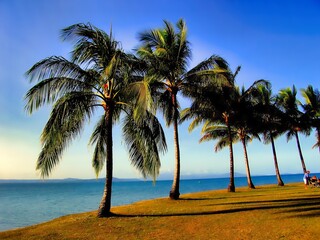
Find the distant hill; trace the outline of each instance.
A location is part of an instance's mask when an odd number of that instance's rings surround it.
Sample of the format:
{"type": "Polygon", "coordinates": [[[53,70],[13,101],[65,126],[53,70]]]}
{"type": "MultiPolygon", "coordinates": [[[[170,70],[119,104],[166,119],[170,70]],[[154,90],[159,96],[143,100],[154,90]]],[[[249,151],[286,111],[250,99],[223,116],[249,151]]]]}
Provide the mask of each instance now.
{"type": "MultiPolygon", "coordinates": [[[[185,175],[181,175],[181,179],[185,180],[190,179],[203,179],[220,178],[227,178],[231,175],[228,173],[224,173],[220,174],[195,174],[185,175]]],[[[173,174],[171,173],[166,173],[164,174],[160,174],[158,180],[172,180],[173,178],[173,174]]],[[[235,177],[244,177],[247,175],[240,173],[235,172],[235,177]]]]}
{"type": "MultiPolygon", "coordinates": [[[[90,179],[66,178],[67,179],[13,179],[0,179],[0,183],[29,183],[48,182],[68,182],[89,181],[99,181],[104,182],[106,178],[90,179]]],[[[199,174],[185,175],[181,175],[181,179],[183,180],[192,179],[200,179],[221,178],[227,178],[229,177],[229,173],[226,173],[222,174],[199,174]]],[[[113,178],[114,183],[115,182],[120,182],[137,181],[141,181],[145,179],[137,178],[113,178]]],[[[173,178],[173,174],[171,173],[163,173],[165,174],[160,174],[159,178],[156,180],[172,180],[173,178]]],[[[235,177],[243,177],[246,175],[239,173],[235,173],[235,177]]],[[[148,179],[146,180],[150,180],[152,179],[148,179]]]]}
{"type": "MultiPolygon", "coordinates": [[[[93,181],[104,182],[105,180],[105,178],[92,179],[85,179],[71,178],[67,178],[65,179],[24,179],[0,179],[0,183],[30,183],[49,182],[70,182],[89,181],[93,181]]],[[[140,181],[140,179],[132,178],[113,178],[113,181],[116,182],[121,182],[136,181],[140,181]]]]}

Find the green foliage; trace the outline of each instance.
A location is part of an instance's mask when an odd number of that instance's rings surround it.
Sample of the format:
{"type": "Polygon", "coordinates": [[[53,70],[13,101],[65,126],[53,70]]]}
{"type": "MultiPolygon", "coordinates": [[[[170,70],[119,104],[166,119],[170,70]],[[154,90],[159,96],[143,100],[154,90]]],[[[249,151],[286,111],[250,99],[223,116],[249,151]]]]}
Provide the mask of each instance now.
{"type": "Polygon", "coordinates": [[[101,115],[100,119],[96,125],[89,142],[91,145],[95,145],[94,155],[93,156],[92,161],[92,165],[95,171],[96,175],[97,178],[99,176],[98,175],[101,171],[104,165],[107,155],[107,147],[106,142],[107,142],[106,115],[101,115]]]}
{"type": "Polygon", "coordinates": [[[160,124],[155,116],[149,112],[146,114],[147,118],[142,118],[137,121],[134,119],[133,114],[127,114],[125,118],[123,123],[124,127],[123,135],[127,146],[129,151],[129,156],[132,164],[142,173],[145,178],[148,176],[152,176],[154,181],[159,173],[160,165],[159,151],[164,152],[168,149],[165,140],[165,136],[160,124]]]}
{"type": "MultiPolygon", "coordinates": [[[[137,133],[128,131],[128,127],[135,127],[140,126],[138,121],[149,121],[158,123],[154,116],[145,112],[152,108],[152,104],[148,81],[143,80],[143,62],[129,54],[125,54],[119,46],[119,42],[115,41],[111,31],[109,35],[90,24],[75,24],[62,30],[62,36],[64,40],[71,40],[74,44],[71,61],[61,57],[53,56],[40,61],[30,68],[26,73],[31,82],[38,81],[25,95],[26,103],[25,110],[31,114],[38,109],[46,104],[53,104],[52,112],[41,136],[42,149],[37,162],[37,167],[42,177],[48,177],[53,169],[59,162],[65,149],[74,138],[79,136],[85,125],[92,117],[95,109],[100,108],[105,112],[98,122],[91,136],[90,143],[95,148],[92,163],[97,176],[102,169],[107,158],[108,140],[108,135],[112,133],[112,124],[117,123],[122,113],[135,116],[131,121],[131,125],[125,125],[126,138],[131,139],[126,135],[133,133],[132,139],[138,139],[137,133]],[[113,116],[111,126],[107,121],[107,115],[113,116]]],[[[140,160],[144,162],[145,167],[141,168],[139,164],[134,164],[143,175],[155,178],[159,170],[160,164],[158,153],[158,146],[161,151],[166,151],[165,138],[159,123],[152,128],[140,128],[140,136],[148,139],[132,146],[130,152],[134,151],[135,146],[145,151],[140,160]],[[142,134],[149,129],[149,135],[142,134]]]]}
{"type": "Polygon", "coordinates": [[[187,40],[187,31],[185,22],[183,20],[179,20],[177,24],[177,33],[171,23],[164,21],[164,28],[146,31],[139,34],[139,39],[142,43],[137,52],[141,59],[145,61],[148,66],[147,75],[154,79],[153,86],[152,86],[157,105],[162,111],[168,126],[172,124],[174,120],[179,118],[179,103],[176,97],[177,94],[183,87],[187,70],[187,66],[191,56],[191,52],[189,44],[187,40]]]}
{"type": "Polygon", "coordinates": [[[304,111],[304,120],[308,122],[309,126],[310,126],[316,129],[316,138],[317,140],[313,148],[318,147],[320,152],[320,93],[318,89],[314,89],[310,84],[306,89],[301,89],[301,93],[304,99],[305,103],[303,104],[301,103],[302,106],[304,111]]]}

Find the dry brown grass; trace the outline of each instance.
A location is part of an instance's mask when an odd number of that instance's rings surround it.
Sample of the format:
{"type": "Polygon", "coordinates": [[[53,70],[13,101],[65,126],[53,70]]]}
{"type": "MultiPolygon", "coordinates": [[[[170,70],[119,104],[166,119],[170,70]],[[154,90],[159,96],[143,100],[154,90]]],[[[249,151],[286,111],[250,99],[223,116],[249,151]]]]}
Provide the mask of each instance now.
{"type": "Polygon", "coordinates": [[[224,190],[182,195],[182,200],[174,201],[167,199],[159,199],[139,202],[131,205],[116,207],[112,209],[116,216],[104,219],[97,218],[95,212],[85,213],[65,216],[46,223],[11,231],[0,232],[0,239],[106,239],[119,239],[123,240],[138,239],[248,239],[313,239],[320,235],[320,229],[318,225],[320,218],[320,188],[310,188],[305,190],[302,184],[289,184],[284,187],[268,186],[259,187],[254,190],[243,188],[238,188],[236,193],[228,193],[224,190]]]}

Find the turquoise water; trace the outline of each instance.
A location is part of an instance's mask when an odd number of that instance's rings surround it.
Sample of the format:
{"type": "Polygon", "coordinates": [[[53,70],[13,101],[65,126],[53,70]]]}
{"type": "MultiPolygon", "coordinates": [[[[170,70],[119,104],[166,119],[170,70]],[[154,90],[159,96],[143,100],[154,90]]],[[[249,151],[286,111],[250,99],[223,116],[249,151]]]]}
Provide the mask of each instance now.
{"type": "MultiPolygon", "coordinates": [[[[94,210],[98,207],[103,192],[104,182],[100,180],[77,180],[73,181],[29,181],[0,183],[0,231],[31,225],[50,220],[64,215],[94,210]]],[[[125,182],[121,181],[113,183],[112,202],[113,206],[123,205],[142,200],[163,197],[167,197],[173,181],[157,181],[155,185],[149,181],[131,181],[125,182]]],[[[226,189],[229,182],[229,178],[215,178],[216,179],[181,180],[180,189],[180,194],[218,189],[226,189]]],[[[277,183],[275,176],[257,176],[252,178],[255,185],[273,184],[277,183]]],[[[291,175],[282,175],[282,178],[285,183],[296,182],[302,182],[302,174],[293,174],[291,175]]],[[[235,187],[247,186],[246,177],[239,177],[235,179],[235,187]]]]}

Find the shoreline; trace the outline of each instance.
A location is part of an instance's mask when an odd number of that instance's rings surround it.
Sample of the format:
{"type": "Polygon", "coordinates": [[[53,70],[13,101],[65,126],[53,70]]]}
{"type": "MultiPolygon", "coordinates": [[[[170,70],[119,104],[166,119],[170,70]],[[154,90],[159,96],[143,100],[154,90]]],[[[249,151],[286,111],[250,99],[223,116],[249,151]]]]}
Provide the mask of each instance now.
{"type": "MultiPolygon", "coordinates": [[[[96,213],[97,211],[98,210],[94,210],[92,211],[88,211],[70,214],[63,215],[52,219],[47,221],[41,222],[34,224],[15,228],[4,230],[0,230],[0,233],[10,231],[20,230],[23,229],[40,225],[45,224],[49,222],[54,221],[57,219],[67,217],[73,215],[78,215],[92,213],[96,213]]],[[[150,199],[146,199],[122,205],[112,206],[112,210],[120,208],[134,206],[132,205],[138,204],[142,204],[145,202],[154,201],[169,200],[171,201],[168,196],[166,197],[161,197],[150,199]]],[[[231,192],[227,192],[227,189],[212,189],[214,190],[210,190],[201,192],[194,192],[186,193],[182,194],[179,200],[172,200],[173,202],[183,200],[185,196],[189,196],[201,194],[208,194],[214,192],[220,193],[225,190],[227,194],[234,194],[231,192]]],[[[261,185],[257,187],[257,189],[262,188],[274,187],[274,185],[270,184],[264,184],[266,185],[261,185]]],[[[242,191],[241,190],[255,191],[255,189],[251,189],[242,186],[235,189],[242,191]]],[[[297,185],[301,183],[296,182],[294,183],[290,183],[290,185],[297,185]]],[[[191,179],[187,179],[185,180],[189,180],[191,179]]],[[[286,187],[286,185],[282,187],[286,187]]]]}
{"type": "Polygon", "coordinates": [[[251,190],[246,187],[239,187],[235,193],[229,193],[225,190],[215,190],[181,195],[181,200],[175,201],[164,198],[145,200],[126,205],[113,207],[112,211],[116,215],[113,217],[100,219],[96,217],[96,211],[85,212],[63,216],[46,222],[22,228],[0,231],[0,239],[46,239],[50,236],[54,239],[71,238],[86,239],[90,234],[93,240],[103,236],[112,239],[174,239],[170,234],[181,231],[188,237],[179,239],[189,239],[197,236],[204,237],[199,239],[205,239],[211,236],[221,236],[227,239],[276,239],[280,236],[287,236],[290,240],[292,236],[311,236],[320,232],[317,228],[310,230],[307,226],[320,219],[317,206],[320,202],[320,188],[314,188],[304,189],[303,182],[287,184],[283,187],[271,185],[264,185],[251,190]],[[268,227],[269,232],[260,232],[264,227],[268,227]],[[149,228],[153,226],[157,236],[149,228]],[[277,224],[281,218],[281,227],[277,224]],[[160,238],[153,238],[149,236],[156,236],[160,238]],[[146,234],[139,233],[138,229],[146,234]],[[194,224],[198,227],[193,229],[194,224]],[[297,229],[299,229],[299,234],[297,235],[297,229]],[[234,233],[237,229],[238,234],[234,233]]]}
{"type": "MultiPolygon", "coordinates": [[[[6,221],[2,222],[2,227],[0,224],[0,231],[4,231],[36,224],[52,220],[61,216],[96,210],[101,198],[102,182],[78,181],[76,182],[68,182],[64,185],[65,182],[39,182],[28,185],[17,183],[0,184],[0,193],[3,198],[1,201],[8,208],[0,210],[0,215],[6,217],[6,221]],[[24,198],[23,202],[17,200],[17,196],[24,198]],[[14,191],[18,193],[11,194],[11,198],[9,193],[14,191]]],[[[154,185],[150,181],[120,182],[115,183],[113,191],[113,200],[112,207],[127,205],[146,200],[161,198],[167,198],[169,190],[173,181],[169,180],[159,181],[154,185]]],[[[229,178],[218,179],[197,179],[181,180],[180,193],[185,194],[219,190],[226,191],[229,178]]],[[[275,175],[260,177],[252,177],[256,187],[267,185],[276,185],[275,175]]],[[[284,174],[285,184],[299,182],[303,177],[299,174],[291,174],[287,180],[284,174]]],[[[246,177],[240,177],[236,179],[236,191],[242,187],[247,188],[247,182],[246,177]]]]}

